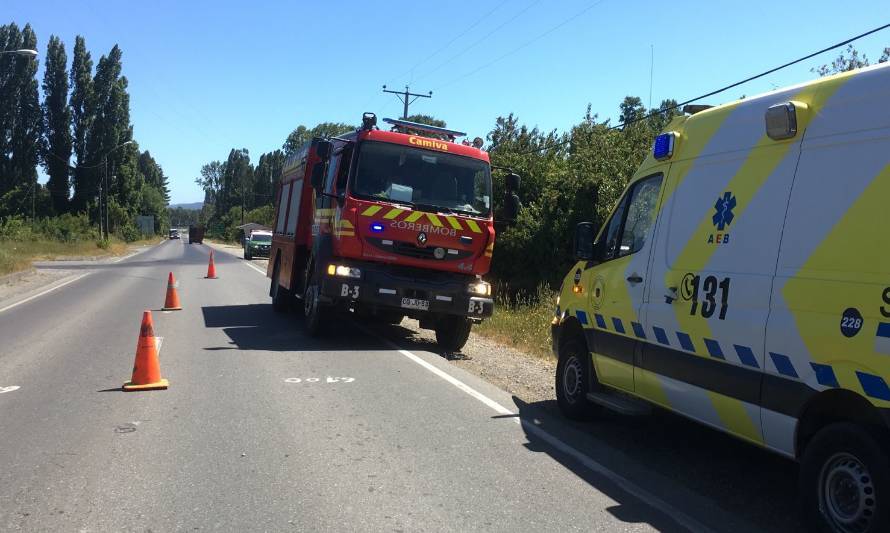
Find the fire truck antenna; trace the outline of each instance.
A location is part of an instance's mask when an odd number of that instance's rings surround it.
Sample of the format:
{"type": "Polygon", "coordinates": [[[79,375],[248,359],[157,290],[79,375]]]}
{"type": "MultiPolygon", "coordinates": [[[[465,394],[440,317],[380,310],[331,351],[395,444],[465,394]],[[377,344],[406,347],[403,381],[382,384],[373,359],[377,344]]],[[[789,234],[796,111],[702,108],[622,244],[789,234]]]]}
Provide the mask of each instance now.
{"type": "Polygon", "coordinates": [[[430,91],[426,94],[421,94],[411,93],[407,84],[404,91],[405,92],[400,91],[388,90],[384,84],[383,87],[383,92],[388,93],[395,94],[403,104],[403,114],[402,119],[408,119],[408,113],[409,105],[419,98],[431,98],[433,93],[430,91]],[[413,100],[409,98],[414,97],[413,100]]]}

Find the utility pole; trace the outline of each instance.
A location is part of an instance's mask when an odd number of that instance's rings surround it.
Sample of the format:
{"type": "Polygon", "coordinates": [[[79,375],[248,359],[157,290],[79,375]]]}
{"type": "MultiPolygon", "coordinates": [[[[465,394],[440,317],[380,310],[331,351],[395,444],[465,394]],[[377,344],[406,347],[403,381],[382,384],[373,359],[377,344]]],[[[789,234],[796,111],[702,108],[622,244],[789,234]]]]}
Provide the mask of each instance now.
{"type": "Polygon", "coordinates": [[[403,114],[402,119],[405,120],[408,118],[408,113],[409,105],[419,98],[431,98],[433,93],[430,91],[426,94],[420,94],[410,93],[408,84],[405,88],[404,92],[398,91],[388,90],[384,84],[383,86],[383,92],[388,93],[395,94],[403,104],[403,114]],[[415,97],[412,99],[409,97],[415,97]]]}

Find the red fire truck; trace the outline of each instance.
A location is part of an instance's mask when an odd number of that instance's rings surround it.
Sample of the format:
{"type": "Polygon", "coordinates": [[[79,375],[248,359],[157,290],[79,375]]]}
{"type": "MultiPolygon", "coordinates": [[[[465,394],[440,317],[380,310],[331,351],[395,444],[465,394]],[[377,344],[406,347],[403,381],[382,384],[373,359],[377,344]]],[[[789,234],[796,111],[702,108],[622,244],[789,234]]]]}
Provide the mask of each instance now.
{"type": "MultiPolygon", "coordinates": [[[[271,279],[270,294],[276,311],[283,311],[300,301],[308,333],[318,335],[336,309],[350,311],[358,318],[396,323],[406,316],[418,319],[422,328],[434,330],[440,347],[449,352],[463,348],[472,325],[493,314],[491,285],[481,278],[489,271],[495,240],[493,212],[491,166],[479,138],[472,144],[454,142],[464,133],[401,120],[383,119],[393,126],[390,132],[378,129],[374,114],[365,112],[360,130],[330,139],[315,138],[286,161],[278,191],[272,244],[267,274],[271,279]]],[[[519,176],[510,171],[505,180],[504,220],[514,221],[519,208],[519,176]]]]}

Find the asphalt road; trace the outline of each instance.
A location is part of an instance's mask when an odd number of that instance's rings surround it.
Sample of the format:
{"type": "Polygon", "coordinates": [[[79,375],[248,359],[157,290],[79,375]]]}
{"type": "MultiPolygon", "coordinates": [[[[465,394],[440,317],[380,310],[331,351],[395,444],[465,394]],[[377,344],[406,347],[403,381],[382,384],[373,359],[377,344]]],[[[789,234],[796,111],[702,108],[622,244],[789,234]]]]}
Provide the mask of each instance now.
{"type": "Polygon", "coordinates": [[[795,465],[673,416],[655,415],[644,420],[607,417],[593,424],[571,424],[554,415],[552,405],[528,405],[451,364],[425,346],[410,345],[395,327],[379,333],[358,330],[343,317],[322,340],[305,337],[297,316],[273,313],[267,293],[268,281],[256,266],[226,253],[216,253],[218,280],[205,280],[208,246],[169,241],[114,264],[64,264],[78,274],[60,281],[65,285],[19,304],[1,301],[0,328],[0,530],[107,531],[254,530],[507,531],[791,530],[797,526],[793,504],[795,465]],[[160,362],[169,390],[133,393],[119,391],[131,371],[142,310],[153,309],[155,333],[162,338],[160,362]],[[183,311],[160,312],[169,271],[178,278],[183,311]]]}

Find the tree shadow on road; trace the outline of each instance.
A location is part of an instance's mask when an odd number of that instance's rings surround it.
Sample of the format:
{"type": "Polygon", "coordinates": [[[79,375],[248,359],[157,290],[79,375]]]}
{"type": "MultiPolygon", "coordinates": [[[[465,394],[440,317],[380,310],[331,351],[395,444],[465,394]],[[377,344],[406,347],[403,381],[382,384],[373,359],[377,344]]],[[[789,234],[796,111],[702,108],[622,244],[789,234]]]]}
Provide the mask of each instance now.
{"type": "Polygon", "coordinates": [[[763,531],[790,532],[805,531],[797,513],[797,465],[792,462],[689,420],[659,409],[646,416],[631,417],[604,412],[588,423],[572,422],[562,417],[554,400],[526,403],[514,396],[529,450],[546,454],[620,504],[607,510],[622,521],[647,523],[660,530],[676,530],[680,527],[672,518],[650,506],[550,441],[554,437],[694,519],[718,531],[763,531]],[[726,523],[726,515],[740,517],[737,523],[726,523]]]}

